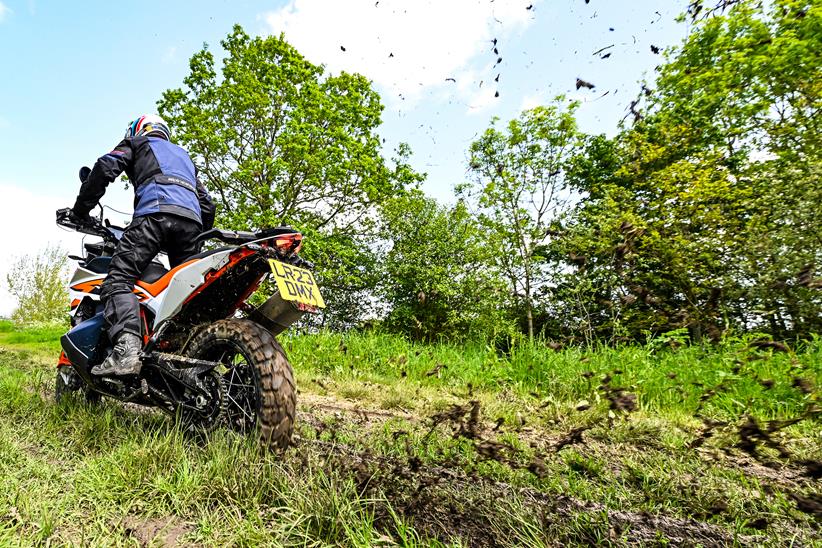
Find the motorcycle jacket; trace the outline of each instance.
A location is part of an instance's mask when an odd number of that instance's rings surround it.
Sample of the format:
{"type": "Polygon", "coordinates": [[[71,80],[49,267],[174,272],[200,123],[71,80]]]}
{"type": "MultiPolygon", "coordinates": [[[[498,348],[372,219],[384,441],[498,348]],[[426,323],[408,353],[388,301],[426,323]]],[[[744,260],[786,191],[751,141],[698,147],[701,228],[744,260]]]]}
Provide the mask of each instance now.
{"type": "Polygon", "coordinates": [[[162,138],[150,136],[138,136],[124,139],[110,152],[98,159],[87,178],[82,185],[73,209],[76,215],[86,218],[104,194],[107,186],[124,171],[135,189],[134,218],[157,213],[169,213],[193,220],[201,225],[204,231],[213,227],[215,206],[205,187],[198,181],[196,169],[188,153],[181,147],[162,138]]]}

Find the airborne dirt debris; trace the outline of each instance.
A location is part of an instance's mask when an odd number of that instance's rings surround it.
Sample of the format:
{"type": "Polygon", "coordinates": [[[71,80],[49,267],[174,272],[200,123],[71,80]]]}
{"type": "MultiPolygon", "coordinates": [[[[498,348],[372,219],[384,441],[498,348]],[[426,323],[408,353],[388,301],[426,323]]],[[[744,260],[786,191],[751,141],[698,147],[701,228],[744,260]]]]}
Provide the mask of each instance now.
{"type": "MultiPolygon", "coordinates": [[[[393,430],[394,439],[405,439],[406,455],[402,457],[382,455],[339,442],[341,435],[333,434],[330,441],[302,438],[298,452],[310,447],[324,455],[329,466],[351,471],[362,491],[385,498],[411,520],[417,530],[447,543],[456,534],[474,546],[503,546],[509,544],[498,536],[501,525],[496,517],[500,501],[521,506],[538,518],[544,531],[567,528],[568,523],[579,519],[602,520],[601,525],[612,540],[620,539],[631,544],[657,543],[662,537],[675,544],[697,543],[708,546],[719,546],[734,542],[744,545],[758,545],[762,539],[752,535],[731,537],[726,530],[701,521],[644,512],[619,511],[598,503],[580,500],[566,495],[555,496],[530,487],[497,480],[479,473],[477,466],[484,462],[493,462],[513,470],[525,471],[540,479],[556,472],[551,466],[552,456],[571,446],[583,446],[590,454],[613,453],[613,459],[626,452],[598,442],[587,442],[583,434],[597,428],[595,424],[573,427],[553,442],[523,437],[531,449],[520,447],[496,437],[505,421],[484,422],[479,400],[451,405],[425,420],[404,413],[401,417],[412,421],[403,428],[426,429],[419,442],[426,447],[438,431],[456,441],[469,441],[477,456],[473,465],[447,457],[422,460],[409,440],[412,436],[410,430],[393,430]]],[[[782,466],[781,471],[728,455],[723,462],[764,485],[766,493],[784,489],[799,511],[818,516],[820,497],[814,493],[802,494],[820,463],[793,463],[807,466],[808,474],[795,466],[782,466]]],[[[326,424],[315,412],[324,410],[367,416],[372,429],[386,429],[399,415],[376,410],[338,406],[321,407],[311,402],[309,416],[300,417],[304,424],[326,424]]],[[[613,376],[622,372],[616,370],[604,376],[598,388],[613,410],[630,414],[637,410],[636,395],[611,386],[613,376]]],[[[755,446],[775,447],[766,434],[746,420],[739,428],[740,438],[755,446]]],[[[725,500],[713,500],[701,514],[705,520],[734,512],[725,500]]],[[[761,517],[747,524],[751,530],[763,530],[772,524],[761,517]]],[[[788,452],[780,452],[780,458],[789,458],[788,452]]],[[[377,510],[378,520],[387,518],[377,510]]],[[[336,424],[346,425],[344,418],[336,424]]],[[[707,423],[712,429],[720,425],[707,423]]],[[[709,459],[718,458],[711,452],[709,459]]]]}

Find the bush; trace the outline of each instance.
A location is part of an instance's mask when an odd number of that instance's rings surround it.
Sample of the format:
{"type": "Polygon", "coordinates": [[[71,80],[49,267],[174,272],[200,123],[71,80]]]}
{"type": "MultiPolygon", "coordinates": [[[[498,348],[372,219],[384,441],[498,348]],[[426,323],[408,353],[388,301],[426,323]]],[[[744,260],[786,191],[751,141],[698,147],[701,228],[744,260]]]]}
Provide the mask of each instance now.
{"type": "Polygon", "coordinates": [[[49,246],[38,254],[23,256],[13,264],[6,278],[9,291],[17,300],[18,304],[12,315],[12,320],[18,324],[45,324],[65,321],[68,309],[66,282],[67,284],[67,256],[61,248],[49,246]]]}
{"type": "Polygon", "coordinates": [[[384,325],[388,330],[405,335],[413,339],[430,341],[491,338],[513,330],[507,311],[500,303],[507,294],[506,285],[493,267],[492,258],[493,250],[487,245],[486,236],[475,219],[462,203],[448,208],[417,192],[410,192],[392,200],[383,207],[384,238],[391,245],[383,260],[384,278],[379,292],[390,309],[384,325]]]}

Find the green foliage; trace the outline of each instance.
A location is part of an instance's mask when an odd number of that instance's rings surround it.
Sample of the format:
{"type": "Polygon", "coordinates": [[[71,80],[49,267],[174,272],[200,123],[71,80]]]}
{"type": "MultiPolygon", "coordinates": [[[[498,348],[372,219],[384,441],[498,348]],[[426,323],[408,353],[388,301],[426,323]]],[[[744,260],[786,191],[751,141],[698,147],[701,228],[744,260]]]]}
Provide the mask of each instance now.
{"type": "Polygon", "coordinates": [[[556,351],[537,341],[523,341],[504,356],[489,345],[474,341],[463,344],[419,344],[394,335],[366,333],[336,334],[327,332],[287,339],[286,345],[290,358],[306,372],[323,378],[353,379],[359,384],[389,385],[401,380],[438,388],[450,388],[469,385],[479,390],[508,391],[526,397],[536,397],[536,404],[572,405],[582,399],[598,401],[603,414],[607,414],[608,401],[595,393],[600,377],[611,374],[615,386],[629,387],[636,392],[641,407],[669,417],[690,415],[702,407],[708,416],[733,421],[752,413],[764,419],[772,419],[784,414],[800,414],[807,404],[817,400],[819,393],[804,394],[795,383],[794,375],[804,376],[817,386],[822,382],[822,341],[809,342],[792,353],[776,353],[751,347],[748,338],[727,340],[716,346],[684,345],[685,335],[681,330],[664,334],[645,345],[608,347],[602,345],[586,350],[574,347],[556,351]],[[706,389],[725,382],[726,386],[704,404],[700,398],[706,389]],[[763,386],[758,379],[774,379],[774,386],[763,386]]]}
{"type": "Polygon", "coordinates": [[[510,331],[510,322],[503,307],[505,286],[493,267],[493,252],[486,243],[487,235],[461,201],[453,207],[446,207],[416,191],[400,196],[386,203],[383,209],[383,238],[391,246],[383,258],[384,280],[380,292],[390,308],[386,322],[388,328],[421,339],[430,340],[472,338],[485,338],[510,331]]]}
{"type": "Polygon", "coordinates": [[[18,304],[12,315],[12,320],[18,324],[43,324],[66,321],[68,309],[67,292],[66,288],[67,278],[66,274],[67,256],[61,248],[49,246],[35,256],[24,256],[12,264],[6,279],[9,292],[17,299],[18,304]]]}
{"type": "Polygon", "coordinates": [[[822,92],[822,7],[802,0],[739,0],[695,20],[683,44],[666,52],[666,61],[631,108],[636,120],[613,138],[581,135],[575,121],[576,104],[558,96],[551,104],[528,110],[501,128],[498,119],[470,146],[469,183],[457,186],[458,205],[446,208],[409,190],[423,178],[408,165],[410,150],[402,144],[390,162],[382,158],[377,130],[383,106],[369,82],[360,75],[326,75],[323,68],[307,61],[281,37],[249,37],[239,26],[221,43],[226,54],[220,71],[207,47],[193,55],[183,88],[166,91],[158,107],[174,126],[177,139],[195,154],[202,178],[222,204],[218,219],[226,226],[244,229],[291,223],[306,234],[304,256],[315,262],[329,309],[318,321],[325,327],[345,330],[367,317],[386,320],[385,327],[418,339],[460,338],[508,333],[512,321],[528,334],[588,343],[638,341],[673,332],[718,341],[732,333],[759,329],[779,338],[807,337],[822,330],[822,231],[822,200],[819,110],[822,92]]]}
{"type": "Polygon", "coordinates": [[[576,153],[581,142],[574,115],[578,103],[567,103],[563,97],[557,97],[552,105],[539,107],[523,112],[519,118],[509,122],[505,132],[498,130],[494,123],[470,148],[470,168],[474,183],[458,187],[458,194],[473,201],[479,210],[479,220],[488,232],[489,243],[495,248],[495,265],[509,282],[509,290],[516,303],[524,308],[528,335],[534,337],[533,313],[535,294],[544,288],[551,274],[544,250],[550,236],[555,232],[556,222],[569,200],[566,177],[566,164],[576,153]]]}
{"type": "Polygon", "coordinates": [[[645,335],[687,328],[695,339],[707,335],[716,340],[729,330],[766,329],[777,337],[807,336],[822,329],[820,282],[814,279],[816,265],[822,264],[822,221],[818,114],[822,95],[822,31],[822,11],[819,6],[787,0],[774,2],[769,9],[756,2],[739,2],[723,16],[716,15],[698,23],[681,47],[669,53],[669,62],[660,67],[655,89],[649,95],[643,118],[612,141],[600,137],[588,138],[584,154],[574,160],[571,179],[584,198],[566,224],[564,240],[554,249],[576,268],[563,279],[560,308],[573,320],[567,330],[583,329],[588,336],[640,339],[645,335]]]}
{"type": "Polygon", "coordinates": [[[237,25],[221,44],[226,53],[219,75],[213,54],[205,47],[191,58],[189,75],[184,79],[185,88],[166,90],[157,106],[174,129],[174,137],[195,155],[201,178],[220,203],[218,222],[229,228],[246,229],[292,224],[307,234],[306,256],[317,263],[320,281],[328,293],[329,315],[345,325],[356,308],[351,307],[361,289],[374,284],[366,235],[375,222],[376,206],[401,189],[421,179],[405,163],[408,147],[400,146],[393,168],[384,162],[377,133],[383,106],[366,77],[355,74],[324,75],[324,67],[312,64],[281,37],[250,37],[237,25]]]}
{"type": "Polygon", "coordinates": [[[752,2],[742,2],[725,16],[708,19],[684,45],[679,57],[662,69],[659,80],[660,104],[674,104],[674,109],[659,108],[659,125],[670,128],[684,112],[699,121],[700,134],[686,132],[670,146],[685,152],[708,149],[727,167],[729,182],[738,190],[738,216],[743,223],[731,262],[740,271],[737,277],[743,302],[737,315],[749,324],[767,326],[776,336],[805,335],[822,327],[820,294],[799,278],[813,277],[814,266],[822,264],[822,188],[819,184],[822,132],[818,121],[822,96],[822,5],[792,0],[782,0],[766,6],[752,2]]]}

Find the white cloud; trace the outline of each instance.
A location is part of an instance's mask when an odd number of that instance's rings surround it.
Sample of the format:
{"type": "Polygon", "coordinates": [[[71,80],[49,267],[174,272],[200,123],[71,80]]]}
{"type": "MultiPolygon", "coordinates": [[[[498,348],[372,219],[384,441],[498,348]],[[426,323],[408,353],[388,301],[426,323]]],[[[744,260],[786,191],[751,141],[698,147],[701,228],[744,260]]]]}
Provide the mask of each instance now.
{"type": "Polygon", "coordinates": [[[493,105],[494,105],[497,100],[497,90],[490,86],[486,86],[475,91],[470,95],[467,103],[468,105],[468,114],[477,114],[483,112],[493,105]]]}
{"type": "Polygon", "coordinates": [[[546,101],[542,94],[536,93],[537,94],[528,95],[523,98],[520,105],[519,110],[523,111],[532,109],[538,106],[546,104],[546,101]]]}
{"type": "MultiPolygon", "coordinates": [[[[344,70],[363,74],[396,98],[400,96],[412,101],[428,89],[451,85],[445,78],[455,78],[459,82],[478,63],[496,62],[491,39],[498,38],[499,56],[505,57],[504,37],[524,28],[531,22],[532,11],[525,9],[533,0],[384,0],[291,0],[284,8],[261,15],[273,35],[281,33],[311,61],[324,64],[334,73],[344,70]]],[[[482,89],[476,98],[474,90],[461,92],[469,105],[482,107],[487,104],[487,93],[482,89]]]]}
{"type": "Polygon", "coordinates": [[[12,10],[6,6],[3,2],[0,2],[0,22],[3,22],[6,17],[12,10]]]}

